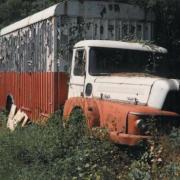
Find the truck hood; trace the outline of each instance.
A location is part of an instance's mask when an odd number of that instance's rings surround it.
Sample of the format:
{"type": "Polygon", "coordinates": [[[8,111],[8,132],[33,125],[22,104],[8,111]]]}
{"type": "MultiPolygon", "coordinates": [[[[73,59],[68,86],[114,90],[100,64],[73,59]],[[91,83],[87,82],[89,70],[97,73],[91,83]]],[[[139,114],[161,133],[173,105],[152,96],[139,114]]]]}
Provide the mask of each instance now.
{"type": "Polygon", "coordinates": [[[176,107],[176,106],[179,107],[180,89],[180,81],[176,79],[162,79],[157,81],[156,81],[153,86],[151,90],[151,93],[148,102],[148,106],[153,107],[158,109],[162,109],[165,104],[168,103],[168,106],[172,106],[171,108],[171,110],[173,106],[176,107]]]}
{"type": "Polygon", "coordinates": [[[93,96],[97,98],[107,99],[111,100],[122,101],[135,104],[147,104],[151,90],[152,87],[154,83],[160,79],[160,78],[140,77],[99,77],[95,79],[94,83],[93,96]]]}

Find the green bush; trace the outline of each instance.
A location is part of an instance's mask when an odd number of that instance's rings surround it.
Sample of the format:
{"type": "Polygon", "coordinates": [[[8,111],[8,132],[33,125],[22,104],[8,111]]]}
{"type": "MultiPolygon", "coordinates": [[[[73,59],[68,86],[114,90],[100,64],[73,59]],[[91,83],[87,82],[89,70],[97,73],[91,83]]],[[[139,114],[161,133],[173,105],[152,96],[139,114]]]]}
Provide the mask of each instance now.
{"type": "Polygon", "coordinates": [[[7,116],[2,113],[0,114],[1,124],[2,124],[0,136],[0,179],[5,180],[13,179],[22,180],[36,179],[40,180],[61,179],[98,179],[96,180],[105,179],[161,179],[165,177],[170,177],[175,178],[179,177],[180,167],[178,159],[179,157],[179,131],[175,131],[167,138],[152,145],[148,146],[129,147],[116,145],[106,140],[99,140],[94,137],[86,126],[85,119],[81,113],[75,112],[65,125],[61,116],[61,112],[57,112],[51,117],[46,125],[40,126],[33,124],[24,129],[19,128],[13,133],[2,127],[6,125],[5,120],[7,116]],[[161,158],[162,162],[157,161],[161,158]],[[171,152],[171,156],[167,154],[171,152]]]}
{"type": "Polygon", "coordinates": [[[121,148],[107,141],[100,141],[91,136],[84,122],[84,117],[79,113],[74,114],[66,125],[64,126],[60,113],[55,113],[50,119],[47,125],[45,126],[32,125],[25,129],[18,128],[15,132],[11,133],[7,131],[0,136],[0,179],[52,179],[92,179],[101,179],[108,178],[115,179],[121,174],[123,169],[128,165],[131,160],[128,155],[126,148],[120,151],[121,148]]]}
{"type": "Polygon", "coordinates": [[[130,179],[137,180],[142,179],[146,180],[155,179],[160,180],[158,179],[163,179],[172,180],[170,179],[179,180],[180,178],[180,129],[176,129],[174,128],[170,134],[171,135],[167,136],[160,137],[158,140],[156,137],[156,141],[152,141],[149,145],[149,147],[147,150],[139,160],[133,162],[130,167],[130,170],[127,177],[130,179]]]}

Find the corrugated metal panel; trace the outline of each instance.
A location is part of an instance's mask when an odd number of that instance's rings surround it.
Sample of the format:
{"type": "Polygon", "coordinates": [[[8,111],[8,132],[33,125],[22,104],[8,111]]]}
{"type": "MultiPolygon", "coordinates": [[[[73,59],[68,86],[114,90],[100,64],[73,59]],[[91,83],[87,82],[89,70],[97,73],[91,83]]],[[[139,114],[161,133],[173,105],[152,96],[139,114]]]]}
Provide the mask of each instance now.
{"type": "Polygon", "coordinates": [[[55,107],[54,105],[55,110],[59,109],[62,105],[64,105],[65,102],[67,98],[68,94],[68,84],[69,78],[67,74],[63,73],[57,73],[57,71],[54,75],[54,87],[55,107]]]}
{"type": "Polygon", "coordinates": [[[40,22],[31,26],[27,27],[17,31],[4,36],[0,37],[0,57],[1,55],[0,63],[1,63],[0,67],[0,71],[5,71],[26,72],[47,71],[47,70],[52,71],[54,67],[51,65],[54,57],[54,30],[53,32],[54,27],[53,20],[55,19],[51,18],[53,19],[48,19],[40,22]]]}
{"type": "Polygon", "coordinates": [[[68,76],[63,73],[40,72],[30,73],[1,72],[0,75],[0,81],[2,88],[0,88],[0,104],[5,107],[6,99],[8,95],[12,95],[14,99],[16,105],[23,110],[33,119],[40,119],[43,117],[47,116],[52,113],[56,110],[62,105],[63,105],[67,97],[67,86],[68,76]]]}

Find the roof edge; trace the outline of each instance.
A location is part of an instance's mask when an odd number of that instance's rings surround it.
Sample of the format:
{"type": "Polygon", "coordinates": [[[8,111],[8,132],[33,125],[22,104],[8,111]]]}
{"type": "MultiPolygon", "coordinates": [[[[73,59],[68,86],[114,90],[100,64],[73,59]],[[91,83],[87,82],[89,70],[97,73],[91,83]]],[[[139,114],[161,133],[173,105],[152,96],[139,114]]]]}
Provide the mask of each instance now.
{"type": "Polygon", "coordinates": [[[151,52],[154,52],[166,54],[168,52],[167,49],[164,48],[153,44],[150,45],[143,43],[127,41],[121,41],[103,40],[84,40],[77,43],[76,43],[74,47],[77,48],[85,46],[88,47],[94,47],[115,48],[124,49],[135,50],[151,52]]]}
{"type": "MultiPolygon", "coordinates": [[[[60,11],[56,10],[59,9],[60,3],[56,4],[50,7],[36,13],[23,19],[12,24],[0,30],[0,36],[2,36],[15,31],[19,29],[21,29],[32,24],[39,22],[52,17],[56,15],[60,11]]],[[[62,6],[62,3],[61,4],[62,6]]]]}

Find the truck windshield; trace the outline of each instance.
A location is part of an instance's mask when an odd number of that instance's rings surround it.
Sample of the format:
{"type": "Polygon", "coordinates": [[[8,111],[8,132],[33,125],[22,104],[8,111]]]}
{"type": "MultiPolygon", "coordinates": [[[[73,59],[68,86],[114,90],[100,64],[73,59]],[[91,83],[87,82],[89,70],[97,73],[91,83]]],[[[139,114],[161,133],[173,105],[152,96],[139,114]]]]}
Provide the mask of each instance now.
{"type": "Polygon", "coordinates": [[[146,75],[144,74],[150,75],[159,76],[163,75],[167,73],[167,68],[166,62],[167,64],[166,56],[165,54],[134,50],[112,48],[92,47],[90,50],[90,52],[89,73],[93,76],[110,75],[118,75],[116,74],[126,75],[128,74],[129,76],[137,74],[139,75],[141,74],[146,75]]]}

